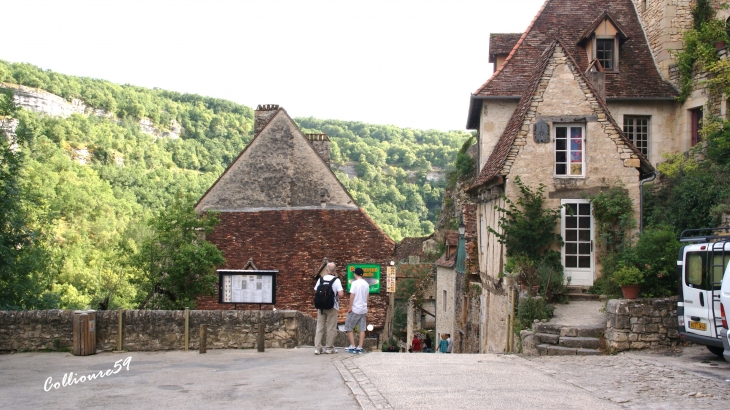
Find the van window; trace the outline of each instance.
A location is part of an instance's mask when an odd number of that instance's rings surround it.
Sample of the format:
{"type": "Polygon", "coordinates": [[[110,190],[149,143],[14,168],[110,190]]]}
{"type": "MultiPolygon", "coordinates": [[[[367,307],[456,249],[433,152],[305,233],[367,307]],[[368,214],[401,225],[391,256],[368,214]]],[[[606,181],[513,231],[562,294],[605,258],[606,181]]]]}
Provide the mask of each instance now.
{"type": "Polygon", "coordinates": [[[713,273],[713,277],[711,281],[719,285],[722,282],[723,274],[728,265],[728,263],[730,260],[730,254],[725,254],[725,259],[723,262],[723,255],[714,255],[713,273]],[[723,266],[722,268],[719,266],[723,266]]]}
{"type": "Polygon", "coordinates": [[[705,252],[693,252],[688,254],[686,260],[686,265],[685,280],[687,285],[693,285],[693,287],[702,287],[704,259],[705,252]]]}
{"type": "Polygon", "coordinates": [[[712,283],[716,284],[715,289],[719,289],[723,274],[730,261],[730,253],[726,253],[723,258],[723,254],[715,254],[712,263],[709,260],[707,251],[689,252],[688,251],[685,264],[685,284],[690,285],[694,288],[708,290],[712,290],[712,283]]]}

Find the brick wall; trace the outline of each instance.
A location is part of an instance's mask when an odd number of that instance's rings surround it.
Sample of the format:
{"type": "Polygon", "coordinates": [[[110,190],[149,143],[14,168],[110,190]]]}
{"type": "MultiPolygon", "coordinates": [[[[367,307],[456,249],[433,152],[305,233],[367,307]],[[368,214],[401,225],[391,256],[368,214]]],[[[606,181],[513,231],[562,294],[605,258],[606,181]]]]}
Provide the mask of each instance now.
{"type": "MultiPolygon", "coordinates": [[[[345,286],[345,268],[348,263],[379,263],[381,267],[381,294],[370,294],[367,321],[377,328],[384,327],[388,300],[385,290],[386,267],[393,258],[395,245],[362,210],[323,210],[286,210],[251,212],[224,212],[220,214],[221,222],[206,239],[214,243],[224,254],[227,263],[220,269],[243,269],[250,257],[259,269],[279,271],[276,280],[276,309],[300,311],[313,317],[317,314],[313,304],[314,275],[321,265],[324,258],[337,264],[337,273],[345,286]]],[[[218,303],[218,294],[213,297],[203,297],[198,302],[197,309],[234,309],[233,305],[218,303]]],[[[259,305],[238,305],[239,309],[259,309],[259,305]]],[[[340,315],[343,322],[347,310],[341,307],[340,315]]],[[[349,301],[347,296],[339,303],[345,307],[349,301]]],[[[270,305],[264,309],[272,309],[270,305]]]]}

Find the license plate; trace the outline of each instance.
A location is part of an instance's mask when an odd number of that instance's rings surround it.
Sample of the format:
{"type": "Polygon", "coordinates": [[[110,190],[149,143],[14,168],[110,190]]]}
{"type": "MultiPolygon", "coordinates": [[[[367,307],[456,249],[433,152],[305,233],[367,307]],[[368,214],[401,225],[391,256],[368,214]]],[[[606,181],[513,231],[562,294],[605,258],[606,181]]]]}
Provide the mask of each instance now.
{"type": "Polygon", "coordinates": [[[693,321],[690,321],[689,324],[690,329],[694,329],[702,331],[706,331],[707,329],[707,324],[705,323],[693,321]]]}

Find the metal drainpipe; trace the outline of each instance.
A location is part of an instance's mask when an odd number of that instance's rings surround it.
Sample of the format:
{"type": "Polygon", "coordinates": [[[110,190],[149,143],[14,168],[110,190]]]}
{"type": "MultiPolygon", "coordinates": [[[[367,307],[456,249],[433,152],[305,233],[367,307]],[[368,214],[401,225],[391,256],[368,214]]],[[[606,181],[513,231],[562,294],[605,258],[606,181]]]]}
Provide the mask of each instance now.
{"type": "Polygon", "coordinates": [[[657,171],[653,171],[651,176],[647,177],[646,179],[640,180],[640,233],[643,232],[643,184],[655,180],[659,173],[657,171]]]}

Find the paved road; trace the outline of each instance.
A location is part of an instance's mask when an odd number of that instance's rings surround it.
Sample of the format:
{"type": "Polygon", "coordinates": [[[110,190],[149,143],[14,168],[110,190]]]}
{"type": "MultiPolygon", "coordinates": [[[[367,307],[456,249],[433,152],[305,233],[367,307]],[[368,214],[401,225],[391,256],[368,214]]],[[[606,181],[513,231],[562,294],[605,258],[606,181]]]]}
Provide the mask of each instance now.
{"type": "Polygon", "coordinates": [[[360,355],[313,355],[313,349],[270,349],[263,353],[252,350],[210,350],[202,356],[196,352],[106,353],[85,357],[76,357],[66,353],[23,353],[0,356],[0,401],[2,409],[49,408],[118,408],[311,409],[422,409],[469,408],[614,409],[627,408],[646,409],[727,408],[730,398],[730,365],[716,359],[700,346],[679,350],[582,357],[522,357],[514,355],[462,355],[371,353],[360,355]],[[63,375],[73,371],[75,377],[102,372],[104,377],[62,387],[63,375]],[[128,371],[122,360],[131,356],[128,371]],[[58,381],[59,388],[48,387],[58,381]]]}

